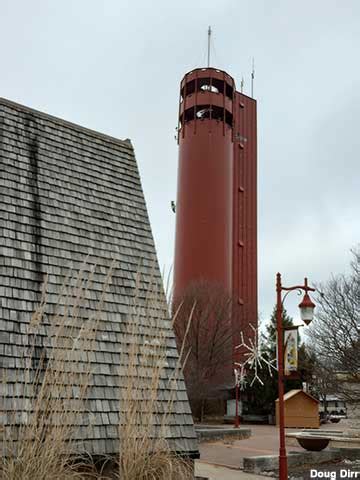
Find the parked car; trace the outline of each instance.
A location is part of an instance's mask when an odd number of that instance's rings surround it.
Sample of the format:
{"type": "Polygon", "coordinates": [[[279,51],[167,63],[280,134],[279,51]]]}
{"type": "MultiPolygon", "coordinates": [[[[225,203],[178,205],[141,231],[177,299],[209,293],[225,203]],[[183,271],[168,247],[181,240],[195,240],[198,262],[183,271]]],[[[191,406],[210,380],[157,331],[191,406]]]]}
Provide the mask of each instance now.
{"type": "Polygon", "coordinates": [[[341,419],[345,419],[346,417],[346,415],[345,414],[341,414],[335,413],[337,414],[330,414],[329,418],[332,423],[336,423],[340,422],[341,419]]]}
{"type": "Polygon", "coordinates": [[[320,424],[324,424],[329,422],[330,420],[330,414],[327,412],[320,412],[319,414],[320,424]]]}

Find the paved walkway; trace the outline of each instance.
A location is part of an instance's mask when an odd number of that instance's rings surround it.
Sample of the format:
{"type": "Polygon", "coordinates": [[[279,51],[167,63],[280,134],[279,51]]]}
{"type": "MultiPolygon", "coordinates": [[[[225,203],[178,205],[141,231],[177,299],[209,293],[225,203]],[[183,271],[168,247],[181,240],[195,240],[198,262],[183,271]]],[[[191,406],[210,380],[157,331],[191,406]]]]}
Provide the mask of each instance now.
{"type": "MultiPolygon", "coordinates": [[[[278,428],[268,425],[246,425],[252,432],[250,439],[240,440],[221,441],[201,443],[200,448],[201,461],[238,468],[242,468],[243,459],[244,457],[264,455],[277,455],[279,447],[278,428]]],[[[302,451],[302,447],[288,447],[288,451],[302,451]]],[[[286,431],[299,431],[295,429],[286,429],[286,431]]]]}
{"type": "Polygon", "coordinates": [[[202,476],[211,480],[263,480],[265,479],[270,480],[268,476],[263,476],[246,473],[241,470],[215,465],[212,465],[198,460],[195,463],[195,474],[198,476],[202,476]]]}
{"type": "MultiPolygon", "coordinates": [[[[196,460],[196,471],[199,476],[209,477],[212,480],[246,480],[269,479],[268,476],[251,475],[242,471],[243,457],[266,455],[277,455],[279,447],[278,427],[267,425],[245,425],[252,430],[252,435],[249,439],[241,440],[218,441],[202,443],[200,445],[200,460],[196,460]]],[[[340,430],[344,427],[339,424],[329,424],[321,426],[321,430],[340,430]]],[[[287,447],[287,451],[304,451],[300,446],[287,447]]],[[[297,432],[301,429],[286,429],[286,432],[297,432]]]]}

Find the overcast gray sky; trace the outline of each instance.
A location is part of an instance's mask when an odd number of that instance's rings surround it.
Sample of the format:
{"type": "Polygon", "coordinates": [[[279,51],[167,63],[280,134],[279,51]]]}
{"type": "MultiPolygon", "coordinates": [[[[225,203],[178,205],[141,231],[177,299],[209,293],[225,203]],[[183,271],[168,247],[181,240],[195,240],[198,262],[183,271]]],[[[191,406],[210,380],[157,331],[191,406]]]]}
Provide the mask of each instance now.
{"type": "MultiPolygon", "coordinates": [[[[238,89],[243,75],[245,79],[245,94],[250,92],[251,58],[255,57],[256,74],[254,95],[258,102],[258,134],[259,314],[266,321],[275,303],[275,272],[280,271],[287,286],[301,282],[306,274],[311,282],[326,281],[331,274],[347,271],[350,258],[350,249],[360,241],[359,207],[360,149],[360,0],[271,0],[199,0],[195,1],[147,0],[0,0],[0,47],[1,55],[0,96],[119,138],[130,138],[135,148],[160,264],[168,270],[173,262],[175,218],[169,203],[176,198],[177,147],[174,137],[177,120],[179,83],[184,73],[206,63],[207,26],[213,27],[212,66],[224,69],[235,78],[238,89]]],[[[299,299],[295,294],[286,304],[290,313],[296,316],[299,299]]]]}

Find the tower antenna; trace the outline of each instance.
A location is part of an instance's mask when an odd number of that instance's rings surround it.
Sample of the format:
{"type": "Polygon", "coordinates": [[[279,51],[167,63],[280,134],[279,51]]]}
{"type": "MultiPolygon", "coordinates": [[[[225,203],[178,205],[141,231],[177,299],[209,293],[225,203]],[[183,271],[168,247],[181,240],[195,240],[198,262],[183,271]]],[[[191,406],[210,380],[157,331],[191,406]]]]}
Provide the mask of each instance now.
{"type": "Polygon", "coordinates": [[[252,64],[251,81],[251,97],[253,97],[254,83],[255,74],[255,70],[254,57],[252,59],[252,64]]]}
{"type": "Polygon", "coordinates": [[[208,60],[207,65],[209,68],[210,64],[210,42],[212,30],[211,31],[211,26],[209,26],[208,29],[208,60]]]}

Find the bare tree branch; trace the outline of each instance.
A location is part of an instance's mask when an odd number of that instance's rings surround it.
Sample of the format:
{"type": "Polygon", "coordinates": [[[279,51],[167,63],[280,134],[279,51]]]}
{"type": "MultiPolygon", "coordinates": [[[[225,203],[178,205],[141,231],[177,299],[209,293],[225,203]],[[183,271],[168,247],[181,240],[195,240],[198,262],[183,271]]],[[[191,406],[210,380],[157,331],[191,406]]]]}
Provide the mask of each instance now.
{"type": "Polygon", "coordinates": [[[309,335],[311,347],[316,356],[320,376],[327,378],[328,382],[332,384],[331,388],[336,390],[349,400],[354,400],[359,394],[354,384],[360,385],[360,249],[352,250],[351,274],[334,276],[326,283],[318,287],[324,293],[317,298],[317,314],[312,324],[309,335]]]}
{"type": "Polygon", "coordinates": [[[181,307],[177,313],[177,317],[174,323],[174,329],[176,334],[178,345],[182,345],[184,341],[184,334],[187,327],[189,312],[193,312],[192,321],[185,339],[185,351],[190,351],[184,370],[184,374],[189,397],[193,410],[193,414],[202,420],[206,401],[210,399],[223,399],[227,394],[227,389],[233,382],[232,372],[233,356],[232,300],[222,287],[208,282],[203,281],[192,284],[181,298],[181,307]]]}

